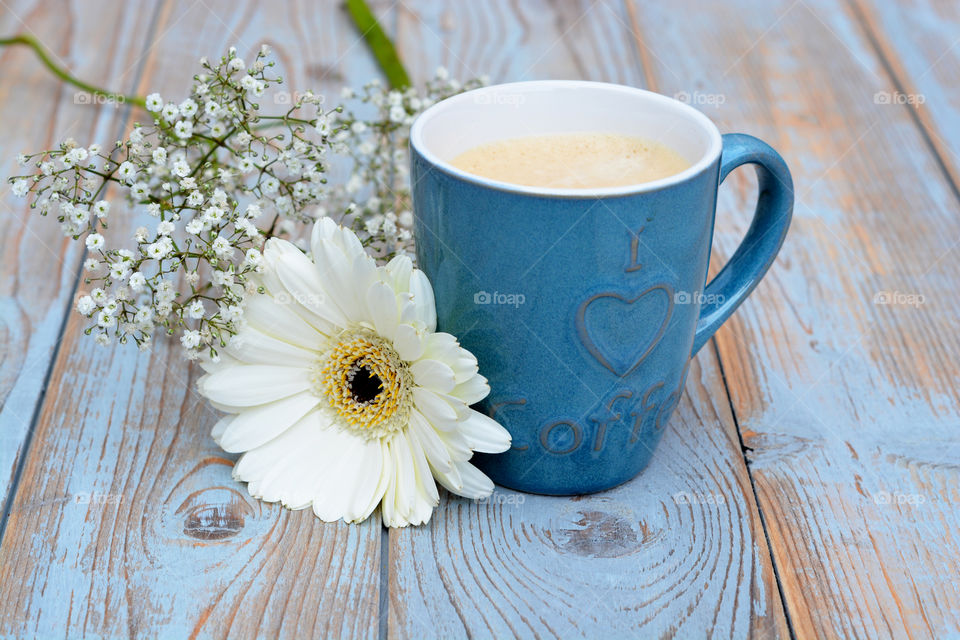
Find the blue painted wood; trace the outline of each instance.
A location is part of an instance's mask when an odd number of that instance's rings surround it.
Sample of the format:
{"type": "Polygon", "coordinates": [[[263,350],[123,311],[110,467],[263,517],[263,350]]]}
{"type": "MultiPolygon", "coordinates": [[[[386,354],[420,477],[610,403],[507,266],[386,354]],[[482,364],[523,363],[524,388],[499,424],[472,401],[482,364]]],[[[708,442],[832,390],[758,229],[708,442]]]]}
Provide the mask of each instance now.
{"type": "MultiPolygon", "coordinates": [[[[102,349],[82,334],[83,324],[71,314],[19,483],[0,551],[0,636],[183,637],[374,637],[379,633],[380,551],[381,527],[377,517],[359,526],[321,523],[311,512],[293,512],[249,499],[245,487],[229,479],[234,457],[223,455],[208,434],[217,417],[193,391],[197,371],[181,358],[179,346],[159,340],[151,353],[140,354],[134,349],[102,349]]],[[[136,88],[140,95],[156,90],[169,99],[182,99],[200,55],[219,56],[232,44],[249,59],[264,41],[274,46],[282,75],[295,88],[317,87],[334,95],[342,78],[371,78],[376,71],[336,3],[280,7],[271,3],[188,1],[167,3],[159,11],[152,38],[142,33],[135,42],[145,58],[146,73],[136,88]]],[[[109,233],[124,235],[146,220],[123,216],[118,208],[109,233]]],[[[92,66],[105,54],[96,42],[113,36],[86,34],[85,41],[92,66]]],[[[56,264],[37,266],[36,280],[56,273],[56,264]]],[[[24,251],[40,252],[39,247],[24,239],[24,251]]],[[[122,69],[103,80],[116,84],[122,69]]],[[[120,4],[102,9],[113,16],[120,4]]]]}
{"type": "Polygon", "coordinates": [[[880,0],[857,0],[854,5],[879,53],[884,59],[891,73],[889,80],[874,93],[873,98],[877,103],[912,112],[924,128],[931,145],[938,153],[954,184],[960,184],[960,90],[960,47],[959,43],[960,5],[950,1],[918,0],[908,3],[884,2],[880,0]]]}
{"type": "MultiPolygon", "coordinates": [[[[5,70],[0,78],[0,118],[4,133],[0,138],[3,178],[0,205],[6,230],[0,239],[0,359],[0,502],[7,498],[46,383],[66,313],[73,303],[73,291],[81,257],[80,247],[64,239],[56,223],[30,212],[24,201],[11,195],[5,177],[28,171],[14,164],[16,154],[50,148],[69,136],[109,143],[117,134],[127,114],[126,110],[85,104],[82,96],[49,75],[28,49],[19,47],[0,50],[0,62],[5,70]]],[[[137,80],[138,60],[151,25],[154,9],[148,4],[138,11],[129,6],[109,13],[106,19],[99,19],[92,8],[75,2],[55,11],[39,1],[8,2],[0,16],[0,33],[11,34],[29,30],[46,44],[58,60],[68,65],[76,74],[100,85],[114,81],[118,90],[130,90],[137,80]],[[102,40],[104,45],[95,52],[89,43],[102,40]],[[75,19],[66,21],[63,15],[72,15],[75,19]]]]}
{"type": "MultiPolygon", "coordinates": [[[[635,3],[645,45],[655,54],[653,73],[663,94],[683,92],[726,131],[743,131],[766,140],[783,154],[794,176],[797,198],[792,229],[773,268],[751,297],[715,335],[721,362],[747,455],[793,629],[797,637],[833,636],[898,637],[944,637],[960,629],[958,597],[941,589],[941,576],[960,568],[960,511],[956,508],[960,340],[956,331],[960,308],[955,248],[960,231],[960,202],[908,109],[874,102],[875,93],[893,85],[857,13],[847,5],[815,0],[792,4],[743,0],[733,20],[724,6],[682,1],[669,6],[635,3]]],[[[719,265],[731,255],[747,228],[754,185],[749,171],[733,174],[721,190],[714,250],[719,265]]]]}

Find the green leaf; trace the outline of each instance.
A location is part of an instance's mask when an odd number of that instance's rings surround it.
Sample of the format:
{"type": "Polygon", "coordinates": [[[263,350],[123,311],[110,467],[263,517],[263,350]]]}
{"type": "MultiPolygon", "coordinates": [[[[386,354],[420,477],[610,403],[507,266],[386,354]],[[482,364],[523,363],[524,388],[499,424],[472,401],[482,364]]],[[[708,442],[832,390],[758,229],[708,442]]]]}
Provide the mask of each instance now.
{"type": "Polygon", "coordinates": [[[346,0],[346,7],[362,36],[371,50],[385,76],[390,87],[394,89],[403,89],[411,85],[409,76],[397,53],[395,46],[380,26],[376,18],[365,0],[346,0]]]}

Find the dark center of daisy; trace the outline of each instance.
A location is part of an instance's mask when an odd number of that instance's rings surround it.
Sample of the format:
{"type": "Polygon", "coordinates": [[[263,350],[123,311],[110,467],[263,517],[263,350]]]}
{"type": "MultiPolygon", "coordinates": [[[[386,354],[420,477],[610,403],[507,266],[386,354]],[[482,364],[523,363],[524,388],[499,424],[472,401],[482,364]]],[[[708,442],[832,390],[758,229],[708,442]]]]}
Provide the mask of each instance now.
{"type": "Polygon", "coordinates": [[[349,390],[354,401],[360,404],[370,404],[375,400],[382,390],[382,380],[373,372],[369,366],[362,364],[353,369],[348,385],[349,390]]]}

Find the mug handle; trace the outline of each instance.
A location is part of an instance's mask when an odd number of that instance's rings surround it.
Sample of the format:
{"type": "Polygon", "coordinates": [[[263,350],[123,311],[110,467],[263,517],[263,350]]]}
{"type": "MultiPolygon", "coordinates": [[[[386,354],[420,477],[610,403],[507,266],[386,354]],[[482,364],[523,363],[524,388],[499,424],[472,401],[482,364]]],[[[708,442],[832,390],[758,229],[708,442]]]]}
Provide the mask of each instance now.
{"type": "Polygon", "coordinates": [[[691,356],[697,352],[752,291],[770,267],[784,240],[791,221],[794,197],[792,177],[782,157],[763,141],[745,134],[724,134],[719,179],[720,184],[733,169],[745,164],[755,164],[758,180],[758,198],[752,222],[741,243],[729,261],[704,289],[704,299],[696,329],[691,356]]]}

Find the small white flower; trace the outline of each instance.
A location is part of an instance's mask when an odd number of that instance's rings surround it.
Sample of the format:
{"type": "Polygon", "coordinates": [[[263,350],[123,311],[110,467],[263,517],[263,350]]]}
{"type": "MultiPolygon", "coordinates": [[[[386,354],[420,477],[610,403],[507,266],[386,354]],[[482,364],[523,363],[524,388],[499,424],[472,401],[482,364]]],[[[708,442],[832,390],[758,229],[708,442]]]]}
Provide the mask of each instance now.
{"type": "Polygon", "coordinates": [[[244,156],[238,160],[237,164],[237,168],[239,172],[244,174],[253,171],[256,166],[252,157],[244,156]]]}
{"type": "Polygon", "coordinates": [[[254,248],[250,248],[245,252],[244,264],[254,268],[261,266],[263,262],[263,257],[260,251],[254,248]]]}
{"type": "Polygon", "coordinates": [[[175,229],[174,223],[168,220],[158,222],[157,229],[157,234],[161,236],[167,236],[171,234],[175,229]]]}
{"type": "Polygon", "coordinates": [[[123,281],[130,273],[129,267],[123,262],[114,262],[110,268],[110,277],[115,280],[123,281]]]}
{"type": "Polygon", "coordinates": [[[151,326],[154,315],[152,308],[146,306],[139,309],[134,316],[134,321],[141,327],[151,326]]]}
{"type": "Polygon", "coordinates": [[[279,187],[279,181],[275,178],[271,176],[265,179],[261,184],[261,188],[264,194],[272,194],[277,192],[279,187]]]}
{"type": "Polygon", "coordinates": [[[180,120],[174,126],[174,131],[177,136],[182,139],[189,138],[193,133],[193,123],[185,120],[180,120]]]}
{"type": "Polygon", "coordinates": [[[318,134],[324,137],[329,137],[332,131],[330,126],[326,118],[322,115],[318,118],[314,128],[318,134]]]}
{"type": "Polygon", "coordinates": [[[159,217],[161,210],[161,205],[158,203],[149,203],[146,208],[149,215],[153,217],[159,217]]]}
{"type": "Polygon", "coordinates": [[[394,122],[403,122],[407,114],[403,107],[399,105],[394,105],[396,106],[392,106],[389,112],[389,119],[394,122]]]}
{"type": "Polygon", "coordinates": [[[161,165],[165,165],[167,158],[167,153],[165,148],[161,147],[156,149],[152,153],[152,158],[155,164],[161,165]]]}
{"type": "Polygon", "coordinates": [[[99,261],[94,258],[89,258],[84,261],[84,269],[89,272],[93,272],[98,270],[100,265],[99,261]]]}
{"type": "Polygon", "coordinates": [[[185,307],[185,314],[192,319],[199,319],[203,317],[205,313],[205,311],[202,300],[196,299],[185,307]]]}
{"type": "Polygon", "coordinates": [[[93,210],[94,214],[98,219],[102,219],[107,217],[109,213],[110,209],[110,203],[105,200],[98,200],[93,206],[93,210]]]}
{"type": "Polygon", "coordinates": [[[256,89],[257,85],[257,79],[253,76],[249,75],[245,75],[240,81],[241,86],[248,91],[252,91],[256,89]]]}
{"type": "Polygon", "coordinates": [[[191,167],[186,161],[181,159],[175,162],[172,169],[174,174],[179,177],[185,177],[189,175],[191,171],[191,167]]]}
{"type": "Polygon", "coordinates": [[[87,317],[88,317],[93,313],[96,308],[96,304],[90,295],[85,295],[78,299],[76,307],[77,307],[78,312],[87,317]]]}
{"type": "Polygon", "coordinates": [[[213,223],[218,222],[221,220],[224,214],[224,210],[219,207],[215,206],[211,206],[204,210],[203,215],[204,221],[213,223]]]}
{"type": "Polygon", "coordinates": [[[186,232],[193,235],[198,235],[203,232],[204,228],[204,224],[202,220],[198,218],[195,218],[186,224],[185,228],[186,232]]]}
{"type": "Polygon", "coordinates": [[[109,314],[105,311],[100,311],[97,315],[97,324],[99,327],[107,329],[113,327],[116,323],[116,318],[109,314]]]}
{"type": "Polygon", "coordinates": [[[188,206],[195,207],[203,203],[203,196],[201,192],[195,190],[190,193],[186,199],[186,203],[188,206]]]}
{"type": "Polygon", "coordinates": [[[241,231],[247,238],[255,238],[259,233],[258,229],[246,218],[242,218],[237,220],[234,224],[237,230],[241,231]]]}
{"type": "Polygon", "coordinates": [[[28,193],[29,189],[29,184],[27,180],[23,179],[19,179],[14,182],[11,190],[13,194],[18,197],[24,197],[28,193]]]}
{"type": "Polygon", "coordinates": [[[192,330],[184,331],[184,332],[180,339],[182,346],[187,349],[192,349],[199,346],[201,338],[199,331],[192,330]]]}
{"type": "Polygon", "coordinates": [[[146,183],[138,182],[131,185],[130,189],[131,195],[138,199],[142,199],[146,197],[149,193],[149,189],[146,183]]]}
{"type": "Polygon", "coordinates": [[[98,303],[105,303],[107,298],[106,293],[103,289],[98,287],[94,289],[90,292],[90,296],[94,301],[98,303]]]}
{"type": "Polygon", "coordinates": [[[135,126],[131,132],[129,138],[130,142],[135,144],[139,144],[143,142],[143,133],[141,128],[135,126]]]}
{"type": "Polygon", "coordinates": [[[118,168],[116,174],[119,179],[128,183],[132,183],[135,179],[137,171],[136,165],[129,161],[124,161],[118,168]]]}
{"type": "Polygon", "coordinates": [[[240,145],[245,147],[251,143],[252,139],[251,134],[246,131],[242,131],[235,136],[236,142],[240,145]]]}
{"type": "Polygon", "coordinates": [[[129,281],[130,288],[134,291],[139,293],[139,292],[143,291],[146,286],[146,279],[144,275],[139,272],[135,272],[130,276],[129,281]]]}
{"type": "Polygon", "coordinates": [[[153,93],[148,95],[146,99],[146,109],[151,112],[156,112],[160,111],[163,107],[163,100],[159,93],[153,93]]]}
{"type": "Polygon", "coordinates": [[[211,244],[212,249],[219,258],[229,258],[233,252],[233,248],[227,239],[222,236],[218,236],[211,244]]]}
{"type": "Polygon", "coordinates": [[[246,66],[242,58],[236,57],[230,60],[229,64],[229,68],[235,71],[243,70],[246,66]]]}
{"type": "Polygon", "coordinates": [[[111,341],[109,336],[105,333],[98,333],[94,339],[96,344],[100,346],[109,346],[111,341]]]}
{"type": "Polygon", "coordinates": [[[206,114],[212,117],[216,117],[222,110],[222,108],[219,104],[212,100],[208,100],[205,105],[204,109],[206,114]]]}
{"type": "Polygon", "coordinates": [[[159,240],[147,246],[146,253],[151,259],[161,259],[170,254],[173,249],[172,243],[168,237],[164,237],[159,240]]]}
{"type": "Polygon", "coordinates": [[[82,147],[77,147],[70,150],[66,155],[64,159],[65,164],[68,160],[71,165],[81,164],[88,156],[88,150],[82,147]]]}
{"type": "Polygon", "coordinates": [[[197,113],[198,107],[197,103],[193,100],[187,97],[179,106],[179,111],[181,115],[185,118],[191,118],[197,113]]]}
{"type": "Polygon", "coordinates": [[[172,122],[179,114],[179,110],[178,106],[172,103],[168,103],[163,107],[161,111],[161,115],[164,121],[168,122],[172,122]]]}
{"type": "Polygon", "coordinates": [[[92,233],[86,237],[85,243],[87,248],[90,250],[97,250],[101,249],[104,245],[104,238],[101,234],[97,233],[92,233]]]}
{"type": "Polygon", "coordinates": [[[95,143],[88,146],[88,151],[91,156],[95,156],[99,153],[101,149],[101,145],[95,143]]]}
{"type": "Polygon", "coordinates": [[[245,216],[250,219],[255,219],[262,214],[262,210],[258,203],[251,203],[246,207],[245,212],[245,216]]]}
{"type": "Polygon", "coordinates": [[[245,299],[244,326],[224,350],[230,358],[204,365],[208,372],[198,383],[200,393],[230,413],[213,428],[213,436],[226,451],[244,453],[232,471],[236,479],[247,482],[250,495],[296,508],[310,507],[324,521],[365,520],[379,504],[385,525],[393,527],[425,523],[439,501],[438,482],[454,493],[471,498],[488,496],[494,484],[468,461],[474,451],[497,453],[510,448],[510,436],[497,422],[469,408],[489,393],[487,382],[478,372],[476,359],[449,334],[436,333],[436,313],[432,288],[425,275],[402,256],[379,268],[353,233],[324,218],[313,228],[312,261],[289,242],[269,239],[264,251],[263,295],[255,294],[245,299]],[[282,325],[283,341],[271,338],[282,325]]]}

